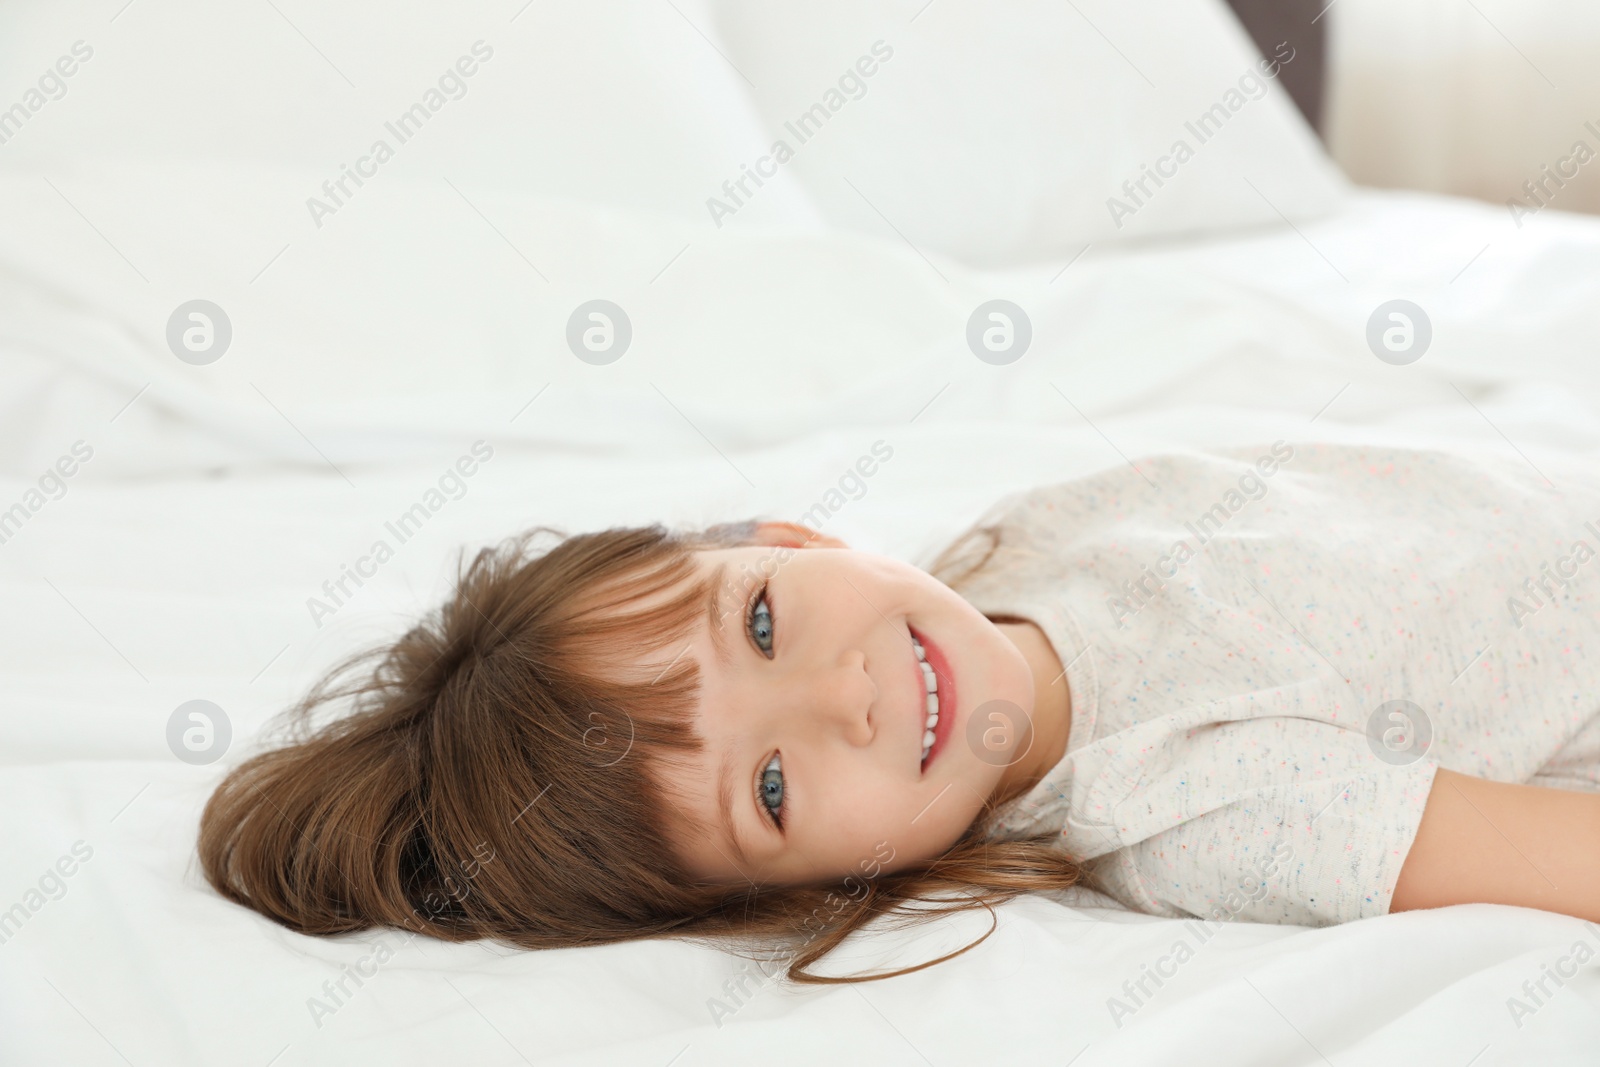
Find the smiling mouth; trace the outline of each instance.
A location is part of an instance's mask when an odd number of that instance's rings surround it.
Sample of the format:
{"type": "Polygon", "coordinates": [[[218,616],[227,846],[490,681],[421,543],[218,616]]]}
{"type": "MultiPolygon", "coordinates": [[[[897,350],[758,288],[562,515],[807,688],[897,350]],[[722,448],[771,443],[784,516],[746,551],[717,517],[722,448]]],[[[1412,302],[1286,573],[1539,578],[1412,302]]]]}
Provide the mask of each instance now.
{"type": "Polygon", "coordinates": [[[927,758],[937,738],[936,730],[940,712],[937,689],[937,678],[933,669],[926,660],[926,649],[916,637],[912,636],[913,649],[923,678],[925,699],[925,717],[921,756],[922,766],[926,765],[927,758]]]}
{"type": "Polygon", "coordinates": [[[954,688],[947,662],[940,649],[922,635],[911,629],[910,634],[923,695],[923,703],[919,711],[923,724],[920,770],[924,774],[943,749],[955,718],[955,701],[954,688]]]}

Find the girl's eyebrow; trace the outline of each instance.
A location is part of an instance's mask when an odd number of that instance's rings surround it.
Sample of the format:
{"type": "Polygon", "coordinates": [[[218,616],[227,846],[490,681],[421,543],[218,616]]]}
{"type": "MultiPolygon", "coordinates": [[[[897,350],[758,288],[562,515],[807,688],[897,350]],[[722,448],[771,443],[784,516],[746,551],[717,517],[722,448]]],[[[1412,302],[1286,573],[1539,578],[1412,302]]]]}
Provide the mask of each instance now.
{"type": "Polygon", "coordinates": [[[721,607],[721,591],[728,564],[724,562],[716,565],[712,575],[712,580],[707,602],[707,616],[708,628],[718,661],[725,667],[729,665],[731,659],[722,622],[724,617],[721,607]]]}
{"type": "Polygon", "coordinates": [[[753,867],[749,855],[742,845],[738,831],[738,825],[732,811],[733,793],[733,780],[730,772],[731,750],[725,749],[715,777],[717,806],[719,817],[718,827],[722,832],[722,840],[730,846],[742,867],[753,867]]]}

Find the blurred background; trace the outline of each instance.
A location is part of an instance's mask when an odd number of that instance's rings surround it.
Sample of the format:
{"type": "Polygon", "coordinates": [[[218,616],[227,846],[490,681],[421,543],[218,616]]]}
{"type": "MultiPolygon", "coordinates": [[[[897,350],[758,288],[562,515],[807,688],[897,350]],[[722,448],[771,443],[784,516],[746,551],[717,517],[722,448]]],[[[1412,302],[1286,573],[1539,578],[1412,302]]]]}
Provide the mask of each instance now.
{"type": "MultiPolygon", "coordinates": [[[[1347,176],[1358,184],[1477,197],[1499,205],[1514,197],[1532,205],[1523,184],[1572,154],[1575,141],[1586,141],[1591,152],[1600,148],[1600,68],[1592,61],[1600,48],[1600,6],[1578,0],[1402,0],[1229,0],[1259,47],[1268,52],[1275,40],[1311,40],[1325,43],[1325,62],[1284,69],[1283,83],[1347,176]]],[[[1548,182],[1547,204],[1571,211],[1600,212],[1600,168],[1569,164],[1560,186],[1548,182]]]]}
{"type": "MultiPolygon", "coordinates": [[[[1522,185],[1572,153],[1574,142],[1586,141],[1590,150],[1600,149],[1600,45],[1600,6],[1580,0],[1400,0],[1334,0],[1321,18],[1330,25],[1329,97],[1321,131],[1333,156],[1352,181],[1371,186],[1415,189],[1477,197],[1497,204],[1526,195],[1522,185]]],[[[1600,167],[1584,166],[1554,194],[1550,205],[1568,211],[1600,212],[1600,167]]]]}

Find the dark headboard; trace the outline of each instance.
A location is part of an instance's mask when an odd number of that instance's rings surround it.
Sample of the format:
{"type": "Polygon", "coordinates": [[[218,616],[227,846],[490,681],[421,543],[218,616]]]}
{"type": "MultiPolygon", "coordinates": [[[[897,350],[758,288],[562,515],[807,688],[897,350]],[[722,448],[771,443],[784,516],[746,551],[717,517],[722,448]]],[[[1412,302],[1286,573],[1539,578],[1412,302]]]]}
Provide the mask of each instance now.
{"type": "Polygon", "coordinates": [[[1322,124],[1329,13],[1327,0],[1227,0],[1230,6],[1263,55],[1271,55],[1281,42],[1287,41],[1295,52],[1293,61],[1280,69],[1279,79],[1310,125],[1321,135],[1322,124]]]}

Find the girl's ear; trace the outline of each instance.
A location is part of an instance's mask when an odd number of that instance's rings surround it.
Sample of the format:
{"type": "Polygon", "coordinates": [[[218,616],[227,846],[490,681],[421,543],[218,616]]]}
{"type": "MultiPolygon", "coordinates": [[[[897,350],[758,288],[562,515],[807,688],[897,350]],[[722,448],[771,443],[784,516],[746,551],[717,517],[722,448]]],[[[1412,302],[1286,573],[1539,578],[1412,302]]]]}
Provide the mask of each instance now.
{"type": "Polygon", "coordinates": [[[754,536],[755,543],[770,546],[785,546],[797,548],[849,548],[847,544],[838,538],[823,534],[803,525],[784,521],[762,521],[757,523],[754,536]]]}

